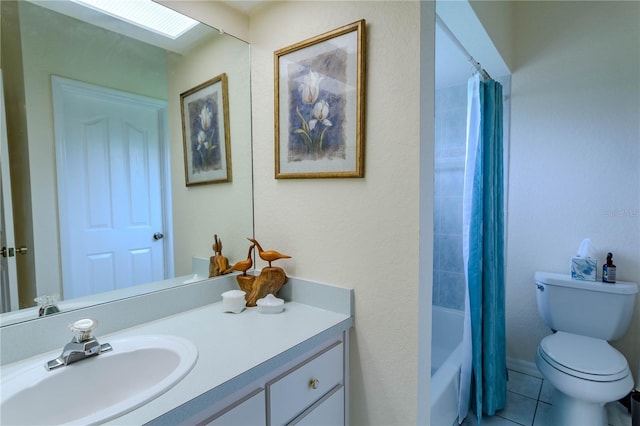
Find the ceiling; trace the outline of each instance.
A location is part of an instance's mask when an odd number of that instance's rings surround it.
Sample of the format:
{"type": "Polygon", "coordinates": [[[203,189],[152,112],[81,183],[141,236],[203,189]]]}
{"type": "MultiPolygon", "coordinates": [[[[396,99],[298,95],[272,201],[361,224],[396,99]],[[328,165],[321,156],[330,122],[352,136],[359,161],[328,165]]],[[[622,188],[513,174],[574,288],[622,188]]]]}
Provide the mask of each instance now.
{"type": "Polygon", "coordinates": [[[226,3],[233,8],[245,14],[249,14],[259,7],[267,3],[272,0],[222,0],[226,3]]]}
{"type": "Polygon", "coordinates": [[[218,32],[203,24],[199,24],[177,39],[173,40],[124,21],[80,4],[70,1],[30,0],[30,2],[54,11],[108,30],[116,32],[161,48],[178,53],[183,54],[199,43],[201,39],[217,33],[218,32]]]}

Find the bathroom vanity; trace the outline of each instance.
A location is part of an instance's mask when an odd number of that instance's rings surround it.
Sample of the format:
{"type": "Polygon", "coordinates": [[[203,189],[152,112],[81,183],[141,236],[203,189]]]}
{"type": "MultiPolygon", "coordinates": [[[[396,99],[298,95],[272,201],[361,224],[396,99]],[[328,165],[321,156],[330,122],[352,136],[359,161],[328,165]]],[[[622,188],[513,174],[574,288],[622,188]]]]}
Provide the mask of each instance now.
{"type": "MultiPolygon", "coordinates": [[[[239,424],[286,424],[307,410],[326,408],[324,398],[338,394],[329,404],[339,399],[340,413],[344,412],[345,358],[347,354],[345,321],[349,322],[348,316],[293,302],[287,302],[281,314],[261,315],[254,307],[237,314],[224,313],[220,302],[166,319],[146,324],[124,333],[153,334],[163,333],[185,337],[198,346],[199,358],[192,371],[171,390],[137,410],[114,421],[114,423],[140,424],[144,423],[174,425],[182,423],[191,424],[233,424],[229,418],[242,420],[239,424]],[[203,324],[199,330],[192,329],[194,324],[203,324]]],[[[338,423],[329,421],[325,424],[343,424],[344,413],[338,423]]]]}
{"type": "Polygon", "coordinates": [[[137,408],[109,421],[108,424],[256,424],[348,424],[349,329],[353,324],[353,290],[291,278],[278,295],[285,299],[284,312],[277,314],[260,314],[256,308],[248,308],[238,314],[224,312],[219,296],[234,285],[235,277],[221,277],[162,292],[57,315],[50,318],[3,327],[0,331],[2,340],[3,375],[25,359],[38,354],[49,353],[54,358],[70,337],[66,325],[78,319],[88,317],[97,319],[100,325],[95,334],[101,343],[152,335],[169,335],[187,339],[197,347],[198,359],[190,372],[165,393],[137,408]],[[19,346],[19,340],[30,333],[40,336],[55,335],[54,339],[46,339],[46,344],[37,344],[27,353],[6,348],[9,341],[19,346]],[[197,305],[163,315],[155,311],[172,306],[187,299],[197,305]],[[118,323],[117,330],[108,324],[118,323]]]}

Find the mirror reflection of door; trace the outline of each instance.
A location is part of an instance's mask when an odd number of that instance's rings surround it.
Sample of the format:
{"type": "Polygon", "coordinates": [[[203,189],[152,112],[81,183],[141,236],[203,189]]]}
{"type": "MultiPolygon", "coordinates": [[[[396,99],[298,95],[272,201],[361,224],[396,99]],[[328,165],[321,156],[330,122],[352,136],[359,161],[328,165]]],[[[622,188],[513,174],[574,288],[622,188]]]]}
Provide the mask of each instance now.
{"type": "Polygon", "coordinates": [[[58,184],[63,294],[65,299],[83,296],[161,280],[166,276],[165,266],[174,259],[167,259],[169,242],[162,236],[170,233],[164,205],[170,192],[168,164],[165,155],[167,137],[165,127],[166,102],[61,78],[52,76],[58,184]]]}
{"type": "Polygon", "coordinates": [[[2,70],[0,70],[0,312],[7,312],[18,307],[18,296],[16,262],[14,252],[14,240],[11,187],[11,180],[9,171],[8,144],[6,128],[5,105],[2,78],[2,70]]]}

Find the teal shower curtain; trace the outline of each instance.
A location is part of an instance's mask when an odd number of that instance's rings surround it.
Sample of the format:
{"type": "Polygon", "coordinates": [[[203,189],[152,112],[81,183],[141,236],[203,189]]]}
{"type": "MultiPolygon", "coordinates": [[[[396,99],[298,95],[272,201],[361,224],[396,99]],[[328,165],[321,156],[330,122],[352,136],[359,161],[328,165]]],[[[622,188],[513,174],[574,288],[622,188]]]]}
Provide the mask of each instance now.
{"type": "Polygon", "coordinates": [[[464,352],[459,403],[459,421],[463,420],[467,413],[469,404],[474,405],[479,424],[483,413],[490,415],[505,407],[506,399],[505,298],[504,244],[503,128],[502,85],[492,80],[483,82],[478,74],[470,79],[468,89],[467,148],[463,203],[463,254],[467,285],[464,338],[463,343],[464,352]]]}

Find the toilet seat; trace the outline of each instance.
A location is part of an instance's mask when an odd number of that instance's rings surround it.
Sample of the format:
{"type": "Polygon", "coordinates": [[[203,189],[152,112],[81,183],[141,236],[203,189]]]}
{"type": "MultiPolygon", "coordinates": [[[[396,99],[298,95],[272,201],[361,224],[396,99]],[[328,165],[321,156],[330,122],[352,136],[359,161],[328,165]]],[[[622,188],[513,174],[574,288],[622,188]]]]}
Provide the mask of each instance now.
{"type": "Polygon", "coordinates": [[[599,382],[609,382],[619,380],[630,374],[627,361],[622,354],[603,340],[562,332],[558,332],[544,338],[539,345],[539,353],[545,361],[558,370],[572,376],[587,380],[599,382]]]}

